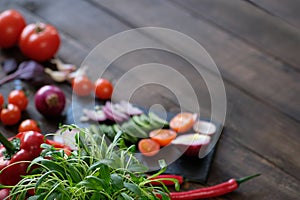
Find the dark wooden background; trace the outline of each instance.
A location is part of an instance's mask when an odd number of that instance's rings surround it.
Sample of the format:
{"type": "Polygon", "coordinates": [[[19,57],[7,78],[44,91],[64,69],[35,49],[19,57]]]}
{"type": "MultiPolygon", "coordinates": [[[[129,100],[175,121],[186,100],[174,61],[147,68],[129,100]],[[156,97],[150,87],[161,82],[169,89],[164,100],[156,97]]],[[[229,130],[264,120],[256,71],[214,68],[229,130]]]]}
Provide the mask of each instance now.
{"type": "MultiPolygon", "coordinates": [[[[200,43],[207,50],[218,66],[225,84],[227,97],[227,113],[224,131],[218,145],[209,176],[207,185],[212,185],[234,177],[240,177],[256,173],[262,173],[260,177],[243,185],[235,192],[216,199],[239,199],[294,200],[300,198],[300,160],[299,156],[300,148],[300,57],[300,0],[184,0],[125,0],[121,1],[111,0],[96,0],[76,1],[72,0],[32,1],[1,0],[0,5],[0,11],[10,8],[18,9],[26,18],[27,22],[43,21],[56,26],[61,35],[62,43],[57,56],[67,63],[72,63],[79,66],[88,53],[100,42],[117,33],[137,27],[151,26],[168,28],[179,31],[191,37],[200,43]]],[[[145,63],[156,62],[179,68],[189,65],[185,61],[172,54],[151,50],[142,50],[122,57],[114,62],[112,69],[108,72],[107,77],[115,81],[124,71],[130,67],[145,63]]],[[[164,104],[169,111],[175,111],[177,105],[173,102],[169,101],[170,97],[157,89],[144,88],[136,95],[135,102],[145,105],[150,105],[155,101],[164,104]]],[[[47,121],[35,111],[31,101],[26,115],[42,122],[43,132],[55,131],[58,121],[47,121]]],[[[0,58],[15,57],[22,59],[16,47],[9,50],[1,51],[0,58]]],[[[0,92],[6,95],[15,85],[11,82],[0,87],[0,92]]],[[[15,134],[15,127],[0,127],[8,137],[15,134]]],[[[68,84],[60,84],[68,96],[68,105],[70,105],[71,90],[68,84]]],[[[199,97],[203,99],[207,98],[205,87],[199,86],[199,97]]],[[[198,187],[194,184],[184,184],[183,189],[198,187]]],[[[209,102],[204,101],[204,110],[209,106],[209,102]]],[[[186,76],[193,76],[186,67],[186,76]]]]}

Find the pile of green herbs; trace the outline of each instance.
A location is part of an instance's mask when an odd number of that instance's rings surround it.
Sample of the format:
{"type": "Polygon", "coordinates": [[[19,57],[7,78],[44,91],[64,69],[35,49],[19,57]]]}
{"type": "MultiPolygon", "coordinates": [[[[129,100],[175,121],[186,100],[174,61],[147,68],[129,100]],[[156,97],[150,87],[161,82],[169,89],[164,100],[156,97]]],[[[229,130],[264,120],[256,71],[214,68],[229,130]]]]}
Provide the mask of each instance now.
{"type": "Polygon", "coordinates": [[[80,129],[74,125],[64,125],[62,128],[66,130],[75,128],[80,130],[75,137],[77,149],[68,156],[63,150],[58,150],[47,144],[42,145],[43,150],[40,157],[36,158],[29,167],[32,172],[24,177],[11,191],[10,196],[11,200],[21,200],[25,199],[32,200],[91,200],[107,199],[110,200],[115,199],[120,200],[145,199],[159,199],[155,194],[160,194],[163,199],[169,199],[167,195],[168,189],[163,185],[160,187],[150,185],[150,179],[160,174],[165,170],[166,166],[162,166],[160,171],[150,177],[145,175],[147,168],[138,161],[131,152],[131,148],[125,149],[117,148],[122,131],[117,134],[114,140],[110,143],[103,137],[96,139],[89,133],[88,129],[80,129]],[[33,196],[28,197],[28,190],[35,191],[33,196]]]}

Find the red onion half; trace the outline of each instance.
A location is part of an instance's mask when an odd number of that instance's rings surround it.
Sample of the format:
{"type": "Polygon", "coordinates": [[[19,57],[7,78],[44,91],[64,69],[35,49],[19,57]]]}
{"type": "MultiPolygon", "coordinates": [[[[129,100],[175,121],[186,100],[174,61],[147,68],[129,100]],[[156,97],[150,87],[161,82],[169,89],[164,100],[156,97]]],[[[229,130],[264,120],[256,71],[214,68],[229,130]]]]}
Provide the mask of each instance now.
{"type": "Polygon", "coordinates": [[[62,90],[57,87],[53,85],[45,85],[38,90],[35,95],[35,105],[37,109],[40,113],[46,117],[55,117],[60,116],[63,111],[65,106],[66,100],[65,94],[62,91],[62,90]]]}

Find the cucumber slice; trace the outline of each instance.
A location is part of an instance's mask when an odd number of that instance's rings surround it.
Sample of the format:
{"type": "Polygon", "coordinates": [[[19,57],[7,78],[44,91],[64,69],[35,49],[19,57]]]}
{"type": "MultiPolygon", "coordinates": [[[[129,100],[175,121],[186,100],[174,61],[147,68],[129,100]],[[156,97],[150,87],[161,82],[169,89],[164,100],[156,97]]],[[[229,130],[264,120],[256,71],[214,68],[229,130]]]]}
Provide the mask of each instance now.
{"type": "Polygon", "coordinates": [[[123,132],[122,137],[122,139],[123,137],[125,141],[130,143],[133,144],[137,143],[138,139],[137,137],[134,137],[125,132],[123,132]]]}
{"type": "Polygon", "coordinates": [[[150,123],[153,124],[157,126],[159,124],[161,128],[168,128],[169,126],[169,122],[161,118],[154,113],[153,112],[149,112],[148,117],[149,115],[150,121],[150,123]]]}
{"type": "Polygon", "coordinates": [[[147,115],[143,114],[139,116],[140,120],[147,124],[150,124],[151,120],[147,115]]]}
{"type": "Polygon", "coordinates": [[[148,137],[148,134],[144,131],[137,125],[132,121],[131,120],[125,123],[121,126],[124,131],[130,135],[137,138],[144,138],[148,137]]]}
{"type": "Polygon", "coordinates": [[[145,122],[142,120],[141,119],[139,116],[133,116],[131,120],[138,126],[143,130],[146,132],[148,132],[152,130],[153,128],[150,124],[145,122]]]}
{"type": "Polygon", "coordinates": [[[116,135],[119,131],[121,131],[121,127],[117,124],[113,124],[112,127],[116,135]]]}

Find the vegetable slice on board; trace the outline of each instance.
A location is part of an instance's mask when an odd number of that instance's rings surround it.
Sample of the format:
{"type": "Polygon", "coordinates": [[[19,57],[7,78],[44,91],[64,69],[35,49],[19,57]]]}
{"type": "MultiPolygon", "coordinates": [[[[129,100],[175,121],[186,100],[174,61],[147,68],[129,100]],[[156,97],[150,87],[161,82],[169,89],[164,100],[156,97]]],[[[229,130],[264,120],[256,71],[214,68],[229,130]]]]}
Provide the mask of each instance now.
{"type": "Polygon", "coordinates": [[[157,129],[155,130],[154,130],[149,133],[149,137],[153,140],[160,144],[160,146],[165,146],[169,144],[176,138],[177,134],[175,131],[167,129],[157,129]]]}
{"type": "Polygon", "coordinates": [[[145,156],[153,156],[157,154],[159,152],[160,146],[157,142],[151,139],[143,139],[139,141],[138,146],[139,151],[145,156]]]}
{"type": "Polygon", "coordinates": [[[170,127],[177,132],[180,133],[188,131],[192,128],[197,118],[197,114],[190,113],[186,112],[183,112],[176,115],[176,116],[171,119],[170,123],[170,127]]]}

